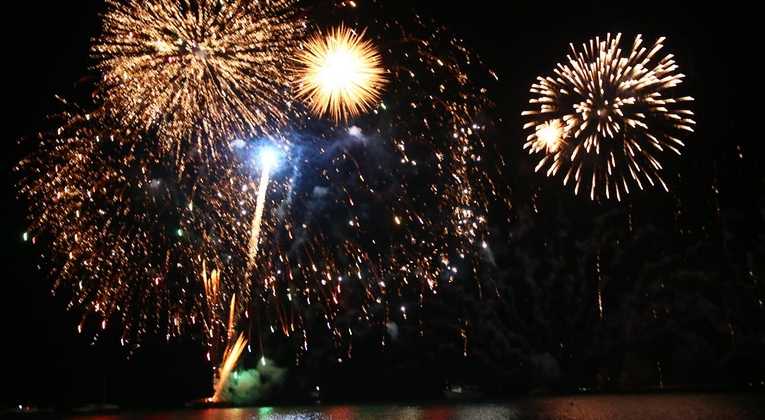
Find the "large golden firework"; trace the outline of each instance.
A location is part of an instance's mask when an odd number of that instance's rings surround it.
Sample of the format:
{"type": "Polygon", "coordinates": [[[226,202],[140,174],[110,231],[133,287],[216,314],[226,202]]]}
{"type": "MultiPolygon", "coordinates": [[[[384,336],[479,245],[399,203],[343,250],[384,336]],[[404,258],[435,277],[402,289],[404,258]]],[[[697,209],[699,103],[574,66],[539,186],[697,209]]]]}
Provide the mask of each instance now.
{"type": "Polygon", "coordinates": [[[125,126],[157,134],[165,153],[172,153],[181,164],[201,155],[208,162],[228,147],[232,139],[273,133],[285,120],[291,102],[285,67],[302,37],[303,31],[295,7],[296,0],[275,0],[264,2],[244,0],[106,0],[107,10],[103,16],[103,31],[92,48],[93,57],[99,60],[97,67],[103,72],[101,89],[105,104],[111,115],[125,126]]]}
{"type": "Polygon", "coordinates": [[[676,98],[666,96],[665,92],[680,84],[685,75],[675,72],[678,68],[671,54],[657,60],[664,38],[660,38],[650,47],[644,47],[641,35],[637,36],[630,49],[620,49],[621,33],[612,38],[610,34],[603,40],[597,38],[584,45],[581,52],[571,45],[573,56],[568,56],[568,64],[558,64],[553,77],[538,77],[530,91],[537,96],[529,101],[540,108],[521,113],[533,119],[523,127],[536,129],[524,146],[531,153],[544,152],[536,170],[548,166],[547,174],[554,177],[562,168],[565,172],[564,185],[573,179],[576,193],[584,185],[589,184],[591,200],[603,193],[609,199],[613,193],[618,200],[629,191],[630,183],[634,182],[642,190],[645,182],[654,185],[659,182],[667,191],[667,186],[658,172],[663,168],[657,156],[666,149],[679,153],[684,142],[673,131],[693,131],[692,112],[682,107],[683,103],[694,100],[687,96],[676,98]],[[551,138],[553,143],[562,147],[549,147],[551,138]]]}
{"type": "Polygon", "coordinates": [[[326,35],[318,34],[306,42],[305,47],[297,53],[297,97],[308,99],[311,110],[318,115],[329,114],[334,121],[346,120],[372,108],[373,104],[379,101],[382,88],[386,81],[381,63],[381,58],[373,44],[364,38],[364,30],[359,35],[352,29],[342,25],[332,29],[326,35]]]}

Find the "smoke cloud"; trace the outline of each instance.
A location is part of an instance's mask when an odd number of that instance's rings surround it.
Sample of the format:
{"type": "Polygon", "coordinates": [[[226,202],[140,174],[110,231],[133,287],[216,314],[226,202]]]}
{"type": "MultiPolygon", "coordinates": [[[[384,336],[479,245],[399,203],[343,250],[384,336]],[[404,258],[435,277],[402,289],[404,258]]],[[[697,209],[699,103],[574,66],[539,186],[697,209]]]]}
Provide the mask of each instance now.
{"type": "Polygon", "coordinates": [[[221,393],[222,400],[229,404],[244,405],[251,404],[264,401],[276,395],[284,386],[287,369],[278,367],[273,361],[266,359],[265,364],[258,364],[255,369],[251,369],[232,372],[228,377],[221,393]]]}

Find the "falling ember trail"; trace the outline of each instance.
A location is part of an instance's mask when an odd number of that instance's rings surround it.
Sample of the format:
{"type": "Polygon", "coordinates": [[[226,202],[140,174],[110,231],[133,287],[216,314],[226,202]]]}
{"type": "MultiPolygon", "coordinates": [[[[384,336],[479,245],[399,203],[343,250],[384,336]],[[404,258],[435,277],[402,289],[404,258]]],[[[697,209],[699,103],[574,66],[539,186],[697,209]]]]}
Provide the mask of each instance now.
{"type": "Polygon", "coordinates": [[[600,259],[601,251],[598,247],[597,254],[597,268],[598,282],[597,287],[599,316],[600,320],[603,320],[603,313],[602,290],[602,281],[601,264],[600,259]]]}

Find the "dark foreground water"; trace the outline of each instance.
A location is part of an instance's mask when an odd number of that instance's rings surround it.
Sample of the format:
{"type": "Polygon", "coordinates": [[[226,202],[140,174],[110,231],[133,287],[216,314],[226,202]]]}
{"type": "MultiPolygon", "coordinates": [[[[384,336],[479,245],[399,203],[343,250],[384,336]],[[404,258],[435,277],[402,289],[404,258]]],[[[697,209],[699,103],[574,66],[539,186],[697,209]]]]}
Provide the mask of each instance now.
{"type": "MultiPolygon", "coordinates": [[[[765,393],[746,394],[655,394],[633,395],[587,395],[515,399],[498,402],[484,402],[452,404],[322,405],[299,407],[217,408],[190,409],[173,411],[120,412],[105,414],[79,415],[75,413],[63,414],[58,418],[70,420],[313,420],[366,420],[381,419],[404,420],[498,420],[502,419],[521,420],[604,420],[608,419],[631,420],[643,419],[656,420],[689,420],[693,419],[716,420],[765,420],[765,393]]],[[[16,414],[12,417],[33,419],[36,415],[16,414]]]]}

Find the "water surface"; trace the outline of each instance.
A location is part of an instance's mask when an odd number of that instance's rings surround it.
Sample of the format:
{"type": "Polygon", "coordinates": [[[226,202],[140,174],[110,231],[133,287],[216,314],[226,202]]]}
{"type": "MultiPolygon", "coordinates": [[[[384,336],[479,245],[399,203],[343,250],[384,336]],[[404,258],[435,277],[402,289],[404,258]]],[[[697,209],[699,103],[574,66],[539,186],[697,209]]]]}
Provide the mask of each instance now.
{"type": "Polygon", "coordinates": [[[609,420],[765,420],[765,393],[743,394],[651,394],[629,395],[583,395],[512,399],[499,402],[485,402],[454,404],[397,404],[375,405],[323,405],[296,407],[209,408],[168,411],[156,411],[111,413],[107,415],[69,415],[62,417],[68,420],[304,420],[375,420],[380,419],[403,420],[609,420]]]}

